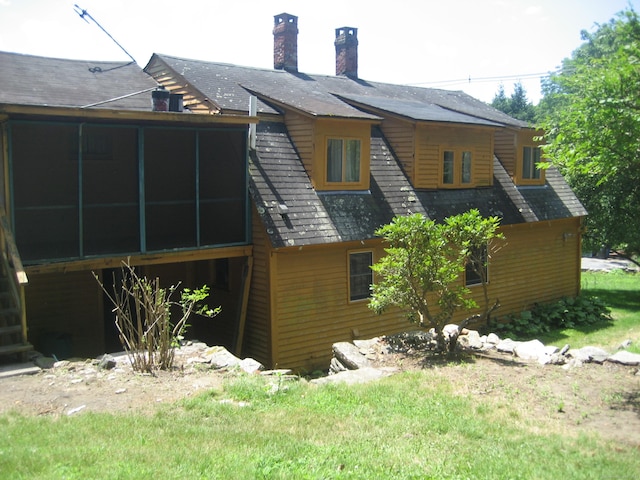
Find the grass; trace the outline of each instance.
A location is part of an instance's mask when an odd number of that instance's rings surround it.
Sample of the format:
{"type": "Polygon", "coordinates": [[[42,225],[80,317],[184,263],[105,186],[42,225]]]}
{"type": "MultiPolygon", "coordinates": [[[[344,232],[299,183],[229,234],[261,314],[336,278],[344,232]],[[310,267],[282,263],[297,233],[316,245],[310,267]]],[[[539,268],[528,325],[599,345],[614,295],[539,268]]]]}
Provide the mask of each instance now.
{"type": "Polygon", "coordinates": [[[565,343],[569,343],[572,347],[577,348],[588,345],[598,346],[611,351],[615,350],[624,340],[630,339],[633,343],[627,350],[636,353],[640,353],[640,274],[626,273],[620,269],[609,273],[603,272],[582,272],[582,294],[599,297],[611,308],[613,322],[604,322],[572,329],[566,329],[554,331],[540,338],[543,342],[553,344],[561,347],[565,343]]]}
{"type": "Polygon", "coordinates": [[[280,382],[274,387],[258,376],[242,376],[228,382],[222,391],[213,391],[160,410],[154,415],[131,415],[87,414],[70,417],[27,417],[15,414],[0,415],[0,477],[15,479],[119,479],[159,477],[163,479],[284,479],[435,478],[440,479],[485,478],[535,479],[558,478],[633,478],[640,469],[640,460],[635,447],[611,444],[593,436],[574,437],[544,432],[539,423],[532,425],[506,402],[498,407],[452,393],[452,382],[431,371],[400,374],[372,384],[351,386],[327,385],[319,387],[300,382],[280,382]]]}
{"type": "MultiPolygon", "coordinates": [[[[499,404],[484,401],[481,396],[469,397],[454,394],[455,380],[428,370],[399,374],[371,384],[350,386],[334,385],[317,386],[278,378],[269,381],[257,376],[242,376],[229,379],[221,391],[214,390],[171,406],[163,406],[154,414],[81,414],[70,417],[28,417],[13,413],[0,415],[0,479],[132,479],[157,477],[164,479],[336,479],[385,478],[456,479],[479,478],[540,479],[633,479],[640,470],[640,457],[635,446],[606,441],[597,436],[558,434],[558,429],[538,418],[535,422],[522,413],[523,406],[507,398],[499,404]]],[[[586,330],[558,332],[572,343],[610,345],[629,337],[640,341],[640,275],[584,274],[584,291],[602,296],[612,307],[615,322],[586,330]]],[[[552,409],[561,413],[565,405],[555,402],[552,409]]]]}

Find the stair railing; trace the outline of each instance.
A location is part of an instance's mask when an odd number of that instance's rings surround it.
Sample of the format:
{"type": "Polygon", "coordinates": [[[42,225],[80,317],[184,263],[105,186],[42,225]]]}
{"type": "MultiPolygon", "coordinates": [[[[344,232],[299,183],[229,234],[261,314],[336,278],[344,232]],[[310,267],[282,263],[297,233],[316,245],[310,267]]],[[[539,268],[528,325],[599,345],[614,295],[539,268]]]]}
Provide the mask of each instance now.
{"type": "Polygon", "coordinates": [[[8,290],[19,310],[22,330],[22,343],[27,344],[27,333],[26,310],[24,286],[28,284],[28,279],[21,260],[4,208],[0,207],[0,243],[2,255],[1,254],[4,269],[7,274],[8,290]]]}

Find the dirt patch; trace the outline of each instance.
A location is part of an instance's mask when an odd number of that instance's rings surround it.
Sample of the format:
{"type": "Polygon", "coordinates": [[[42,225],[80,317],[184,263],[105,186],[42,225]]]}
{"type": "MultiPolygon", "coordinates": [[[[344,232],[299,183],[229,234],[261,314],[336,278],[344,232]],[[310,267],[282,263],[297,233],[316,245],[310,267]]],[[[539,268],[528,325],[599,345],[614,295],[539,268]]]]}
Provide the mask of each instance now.
{"type": "MultiPolygon", "coordinates": [[[[409,349],[377,355],[373,362],[377,367],[393,367],[401,371],[426,370],[427,375],[450,380],[454,393],[466,396],[477,402],[478,408],[508,409],[514,421],[526,425],[532,430],[543,429],[565,435],[596,432],[605,438],[640,447],[640,378],[637,367],[625,367],[611,363],[597,364],[590,363],[566,370],[560,366],[521,362],[508,355],[494,353],[463,355],[450,362],[416,349],[409,349]]],[[[64,415],[94,412],[124,413],[131,412],[152,412],[161,404],[166,404],[212,389],[221,389],[224,378],[230,374],[190,360],[188,355],[177,355],[178,370],[171,372],[158,372],[156,376],[135,374],[127,364],[126,357],[119,358],[115,369],[101,370],[91,361],[74,361],[34,374],[0,379],[0,414],[12,410],[29,415],[64,415]]]]}
{"type": "Polygon", "coordinates": [[[373,365],[381,367],[396,367],[403,371],[427,370],[428,375],[449,380],[455,393],[469,397],[486,408],[487,404],[498,410],[508,406],[514,421],[528,425],[534,431],[540,427],[564,435],[578,435],[582,433],[597,433],[604,438],[640,447],[640,375],[638,367],[632,367],[606,362],[602,364],[590,363],[570,368],[521,361],[510,355],[492,351],[483,353],[463,354],[451,360],[444,359],[419,349],[410,348],[404,351],[376,355],[373,365]]]}

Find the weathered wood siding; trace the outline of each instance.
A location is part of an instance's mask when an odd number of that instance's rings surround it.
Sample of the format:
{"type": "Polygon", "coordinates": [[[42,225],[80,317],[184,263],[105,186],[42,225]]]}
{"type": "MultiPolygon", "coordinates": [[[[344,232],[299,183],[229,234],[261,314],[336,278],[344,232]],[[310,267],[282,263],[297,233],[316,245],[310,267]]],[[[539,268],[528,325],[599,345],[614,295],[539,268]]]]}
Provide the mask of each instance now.
{"type": "Polygon", "coordinates": [[[487,186],[492,184],[493,168],[493,130],[458,126],[438,126],[422,124],[417,126],[416,135],[416,160],[414,186],[418,188],[437,188],[441,186],[442,170],[442,150],[446,148],[457,148],[468,149],[473,152],[472,163],[472,183],[468,186],[487,186]]]}
{"type": "Polygon", "coordinates": [[[247,315],[242,352],[242,356],[250,356],[267,365],[272,365],[271,350],[271,320],[272,316],[271,312],[270,257],[271,259],[269,240],[254,205],[254,210],[252,214],[253,222],[253,267],[249,300],[247,307],[247,315]]]}
{"type": "Polygon", "coordinates": [[[63,273],[35,274],[29,275],[29,283],[25,289],[26,308],[28,319],[28,338],[36,349],[40,349],[62,335],[70,337],[73,356],[94,356],[104,348],[103,295],[100,287],[89,271],[63,273]]]}
{"type": "MultiPolygon", "coordinates": [[[[331,345],[339,341],[350,341],[356,338],[370,338],[377,335],[399,332],[409,327],[406,318],[396,309],[382,315],[377,315],[368,308],[368,301],[350,302],[348,296],[348,254],[351,250],[344,244],[299,250],[285,250],[274,254],[273,260],[277,265],[277,280],[274,284],[274,321],[277,325],[277,330],[274,334],[274,363],[279,366],[304,371],[327,368],[332,354],[331,345]]],[[[378,242],[374,250],[374,262],[383,252],[378,242]]],[[[355,251],[364,249],[361,245],[355,251]]]]}
{"type": "MultiPolygon", "coordinates": [[[[560,220],[505,226],[501,228],[506,240],[500,242],[502,247],[489,262],[489,294],[492,301],[499,299],[501,306],[493,316],[500,317],[510,313],[518,313],[536,303],[553,301],[566,296],[574,296],[579,293],[581,265],[580,250],[580,218],[572,218],[560,220]]],[[[471,288],[474,298],[480,306],[482,298],[481,286],[471,288]]],[[[465,315],[461,311],[456,317],[458,321],[465,315]]]]}
{"type": "MultiPolygon", "coordinates": [[[[377,316],[368,307],[368,301],[349,302],[347,261],[349,249],[346,244],[299,250],[283,250],[272,254],[273,274],[273,365],[304,371],[327,368],[331,355],[331,345],[336,342],[394,333],[412,328],[403,313],[396,309],[377,316]]],[[[490,262],[490,300],[499,299],[501,306],[495,316],[519,312],[537,302],[545,302],[578,294],[580,281],[579,218],[502,227],[506,240],[490,262]]],[[[483,293],[480,287],[472,287],[472,295],[480,305],[483,293]]],[[[384,253],[379,244],[374,247],[374,262],[384,253]]],[[[473,313],[460,311],[452,321],[459,321],[473,313]]]]}
{"type": "Polygon", "coordinates": [[[517,141],[516,134],[514,131],[507,129],[500,129],[496,131],[495,136],[494,150],[495,154],[511,177],[515,177],[516,167],[516,145],[517,141]]]}
{"type": "Polygon", "coordinates": [[[300,156],[306,171],[313,182],[313,163],[314,141],[314,134],[315,122],[313,119],[295,112],[288,111],[285,115],[285,123],[296,148],[300,156]]]}
{"type": "Polygon", "coordinates": [[[416,142],[415,125],[411,123],[392,118],[385,118],[382,123],[381,128],[406,174],[413,183],[415,180],[415,162],[416,142]]]}

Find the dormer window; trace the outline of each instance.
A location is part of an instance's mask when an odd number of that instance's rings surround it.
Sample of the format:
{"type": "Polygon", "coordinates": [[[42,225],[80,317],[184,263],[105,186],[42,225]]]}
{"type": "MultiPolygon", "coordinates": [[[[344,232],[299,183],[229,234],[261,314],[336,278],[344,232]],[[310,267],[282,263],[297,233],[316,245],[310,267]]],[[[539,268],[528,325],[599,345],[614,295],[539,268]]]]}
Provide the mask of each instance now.
{"type": "Polygon", "coordinates": [[[529,180],[540,179],[541,171],[536,165],[541,162],[541,150],[539,147],[529,146],[523,146],[522,175],[522,179],[529,180]]]}
{"type": "Polygon", "coordinates": [[[472,172],[472,159],[473,155],[471,151],[467,150],[445,149],[442,155],[442,187],[462,187],[471,186],[473,177],[472,172]]]}
{"type": "Polygon", "coordinates": [[[327,171],[326,173],[327,183],[347,183],[360,182],[361,146],[361,141],[356,139],[328,138],[327,143],[327,171]]]}

